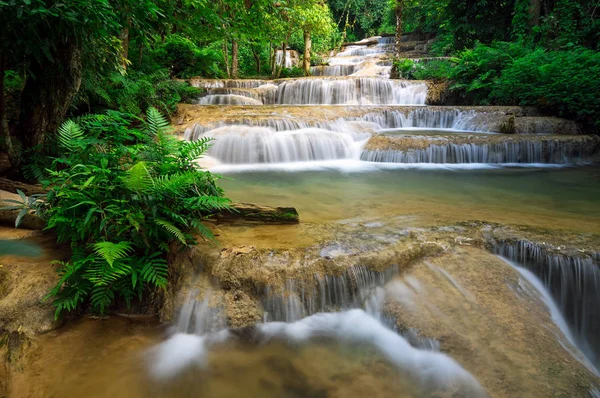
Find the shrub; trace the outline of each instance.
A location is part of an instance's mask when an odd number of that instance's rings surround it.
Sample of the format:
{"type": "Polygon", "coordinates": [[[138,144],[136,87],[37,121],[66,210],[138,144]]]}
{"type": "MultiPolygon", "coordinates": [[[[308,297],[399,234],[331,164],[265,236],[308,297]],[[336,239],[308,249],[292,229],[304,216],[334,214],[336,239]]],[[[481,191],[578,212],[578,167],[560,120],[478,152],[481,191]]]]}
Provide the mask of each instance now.
{"type": "Polygon", "coordinates": [[[508,65],[496,82],[491,98],[498,103],[537,106],[544,108],[561,116],[572,117],[577,117],[600,128],[600,99],[597,94],[600,90],[600,53],[582,48],[578,48],[568,51],[547,51],[539,49],[516,60],[508,65]]]}
{"type": "Polygon", "coordinates": [[[450,78],[453,82],[451,89],[459,94],[466,103],[475,104],[490,104],[490,94],[502,72],[515,59],[523,56],[527,54],[528,50],[518,43],[496,42],[490,46],[478,44],[472,49],[465,50],[458,54],[456,65],[452,70],[450,78]]]}
{"type": "Polygon", "coordinates": [[[282,69],[280,77],[283,78],[287,78],[300,77],[304,76],[304,70],[299,67],[295,66],[291,68],[286,68],[282,69]]]}
{"type": "Polygon", "coordinates": [[[176,34],[173,34],[166,37],[165,41],[152,52],[152,57],[156,63],[170,71],[171,76],[181,78],[188,78],[196,76],[219,78],[225,77],[225,72],[221,69],[222,59],[222,52],[218,47],[218,43],[205,47],[200,47],[187,38],[176,34]]]}
{"type": "Polygon", "coordinates": [[[452,61],[448,60],[432,60],[428,62],[420,63],[415,64],[415,68],[412,74],[414,79],[421,80],[430,80],[437,81],[448,80],[452,72],[453,66],[452,61]]]}
{"type": "Polygon", "coordinates": [[[416,64],[413,60],[409,59],[395,59],[394,62],[395,69],[396,69],[400,78],[409,79],[414,79],[413,75],[414,69],[415,71],[416,64]]]}
{"type": "Polygon", "coordinates": [[[204,217],[218,210],[228,208],[228,201],[210,173],[200,169],[195,160],[203,155],[209,140],[190,142],[181,141],[168,134],[168,123],[156,109],[149,108],[146,122],[133,116],[111,111],[106,114],[86,116],[77,121],[66,121],[59,129],[58,140],[62,155],[53,160],[49,178],[44,183],[51,188],[46,198],[46,208],[41,214],[48,222],[47,229],[56,233],[59,242],[71,244],[72,259],[59,265],[60,280],[48,296],[54,298],[57,318],[63,311],[71,311],[88,303],[93,311],[103,313],[119,298],[129,305],[134,298],[140,299],[149,291],[166,287],[169,272],[165,257],[173,242],[185,246],[195,243],[194,231],[210,238],[210,231],[200,222],[204,217]]]}
{"type": "Polygon", "coordinates": [[[131,70],[126,73],[114,72],[105,77],[94,75],[84,77],[82,89],[75,102],[74,107],[79,108],[85,107],[87,111],[102,111],[108,109],[138,115],[142,115],[144,109],[151,107],[157,108],[161,112],[166,115],[174,113],[179,102],[187,102],[199,96],[201,90],[191,86],[186,82],[170,79],[166,70],[160,70],[147,74],[131,70]]]}
{"type": "Polygon", "coordinates": [[[428,62],[416,62],[410,59],[401,59],[394,62],[395,67],[399,74],[400,78],[415,80],[433,80],[435,81],[448,80],[452,72],[453,65],[450,60],[432,60],[428,62]]]}

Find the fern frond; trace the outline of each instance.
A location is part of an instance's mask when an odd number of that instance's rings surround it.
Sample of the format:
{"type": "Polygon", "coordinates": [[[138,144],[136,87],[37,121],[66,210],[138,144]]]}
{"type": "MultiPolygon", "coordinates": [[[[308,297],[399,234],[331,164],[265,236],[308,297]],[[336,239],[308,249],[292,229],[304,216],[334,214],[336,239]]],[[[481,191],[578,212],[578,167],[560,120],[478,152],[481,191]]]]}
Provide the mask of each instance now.
{"type": "Polygon", "coordinates": [[[195,172],[187,172],[183,173],[180,173],[168,175],[164,175],[160,176],[154,180],[154,193],[169,193],[177,195],[181,195],[183,191],[195,183],[197,179],[197,176],[195,172]]]}
{"type": "Polygon", "coordinates": [[[147,123],[149,131],[154,135],[158,135],[165,132],[169,129],[170,125],[169,121],[154,107],[149,107],[147,111],[147,123]]]}
{"type": "Polygon", "coordinates": [[[128,170],[126,175],[123,181],[126,187],[132,191],[141,192],[148,192],[153,184],[152,178],[150,175],[145,162],[138,162],[132,167],[128,170]]]}
{"type": "Polygon", "coordinates": [[[202,157],[209,148],[211,143],[214,139],[210,137],[203,137],[195,141],[181,141],[181,153],[182,157],[191,162],[198,159],[202,157]]]}
{"type": "Polygon", "coordinates": [[[144,262],[140,275],[143,280],[147,282],[151,283],[161,288],[167,287],[168,279],[168,265],[165,259],[160,258],[156,258],[156,255],[161,253],[155,253],[155,255],[142,259],[144,262]]]}
{"type": "Polygon", "coordinates": [[[108,242],[98,242],[93,245],[94,251],[102,258],[112,267],[115,261],[123,258],[127,257],[129,253],[133,251],[131,242],[123,241],[118,243],[108,242]]]}
{"type": "Polygon", "coordinates": [[[160,226],[167,231],[174,237],[179,240],[179,241],[185,245],[187,244],[187,241],[184,233],[177,227],[171,223],[165,220],[161,219],[156,219],[156,224],[160,226]]]}
{"type": "Polygon", "coordinates": [[[77,147],[77,141],[81,139],[84,135],[83,130],[76,123],[71,120],[67,120],[59,127],[58,132],[58,136],[59,144],[68,150],[72,150],[77,147]]]}
{"type": "Polygon", "coordinates": [[[208,195],[204,195],[202,196],[187,198],[185,201],[188,207],[204,212],[212,212],[226,210],[231,210],[230,200],[224,197],[208,195]]]}
{"type": "Polygon", "coordinates": [[[103,314],[106,308],[111,304],[114,299],[115,295],[113,289],[105,286],[97,286],[92,289],[91,295],[91,304],[94,309],[99,309],[100,314],[103,314]]]}

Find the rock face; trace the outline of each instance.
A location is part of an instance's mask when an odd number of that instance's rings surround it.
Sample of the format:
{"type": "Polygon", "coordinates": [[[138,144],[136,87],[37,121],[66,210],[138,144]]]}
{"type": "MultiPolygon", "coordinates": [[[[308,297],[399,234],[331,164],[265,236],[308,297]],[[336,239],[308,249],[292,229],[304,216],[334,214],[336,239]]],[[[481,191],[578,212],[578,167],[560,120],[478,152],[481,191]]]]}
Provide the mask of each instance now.
{"type": "Polygon", "coordinates": [[[490,395],[499,397],[585,395],[596,378],[571,352],[570,346],[552,319],[544,303],[527,282],[509,265],[485,249],[497,239],[523,239],[550,242],[565,252],[593,253],[597,248],[598,236],[552,233],[543,230],[513,229],[493,224],[475,222],[426,228],[403,228],[400,219],[368,223],[356,222],[328,227],[319,243],[291,248],[263,247],[225,243],[236,241],[222,235],[224,247],[200,246],[174,256],[172,262],[177,278],[172,281],[170,297],[160,311],[163,320],[176,320],[178,309],[191,300],[200,300],[210,291],[210,306],[224,313],[229,327],[244,328],[266,320],[292,320],[317,312],[343,308],[348,304],[354,305],[357,290],[376,280],[374,287],[386,284],[384,312],[413,345],[429,344],[454,358],[480,381],[490,395]],[[575,245],[566,250],[565,242],[575,245]]]}
{"type": "MultiPolygon", "coordinates": [[[[37,334],[46,332],[59,326],[60,322],[54,320],[54,308],[50,302],[44,300],[49,291],[56,284],[58,277],[54,267],[50,264],[54,260],[62,259],[63,254],[45,248],[45,254],[35,257],[13,256],[3,256],[0,265],[0,331],[8,333],[17,331],[31,337],[37,334]]],[[[1,237],[21,238],[25,237],[31,239],[34,244],[40,244],[48,248],[53,245],[48,238],[41,237],[35,232],[27,231],[2,229],[1,237]]]]}

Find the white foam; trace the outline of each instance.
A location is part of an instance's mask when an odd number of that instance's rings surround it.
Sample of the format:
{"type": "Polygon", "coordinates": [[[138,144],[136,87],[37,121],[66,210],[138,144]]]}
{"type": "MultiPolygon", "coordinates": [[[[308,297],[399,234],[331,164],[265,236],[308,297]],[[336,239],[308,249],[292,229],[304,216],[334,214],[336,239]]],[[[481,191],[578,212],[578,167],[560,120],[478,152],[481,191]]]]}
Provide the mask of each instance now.
{"type": "Polygon", "coordinates": [[[435,390],[459,386],[468,390],[470,397],[486,396],[483,389],[474,377],[450,357],[442,353],[414,348],[401,336],[384,326],[379,321],[360,309],[355,309],[348,311],[333,313],[319,313],[292,323],[274,322],[258,325],[259,330],[264,334],[265,340],[283,337],[294,343],[303,343],[315,337],[331,337],[351,343],[371,344],[402,372],[408,374],[424,388],[435,390]]]}
{"type": "Polygon", "coordinates": [[[250,172],[268,172],[275,171],[296,172],[329,170],[350,173],[355,173],[368,172],[382,170],[446,170],[450,171],[473,170],[485,170],[509,168],[560,168],[569,167],[565,164],[539,164],[535,163],[529,164],[513,163],[497,164],[475,163],[452,164],[432,163],[390,163],[362,161],[353,159],[342,159],[338,160],[315,161],[305,162],[274,163],[244,164],[224,164],[216,165],[210,168],[211,172],[223,174],[250,172]]]}

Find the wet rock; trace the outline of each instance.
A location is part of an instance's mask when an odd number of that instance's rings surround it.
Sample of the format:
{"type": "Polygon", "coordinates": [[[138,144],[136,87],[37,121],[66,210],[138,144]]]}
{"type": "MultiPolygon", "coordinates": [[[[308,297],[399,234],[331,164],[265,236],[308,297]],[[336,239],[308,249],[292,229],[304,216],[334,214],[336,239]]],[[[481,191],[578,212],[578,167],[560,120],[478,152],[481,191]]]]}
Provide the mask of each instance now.
{"type": "Polygon", "coordinates": [[[53,330],[62,323],[54,318],[54,308],[50,300],[44,300],[50,290],[56,284],[58,277],[54,268],[51,264],[52,259],[58,259],[62,257],[55,253],[48,253],[40,257],[33,258],[10,256],[3,256],[0,265],[0,331],[18,331],[28,336],[32,336],[53,330]]]}

